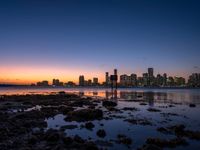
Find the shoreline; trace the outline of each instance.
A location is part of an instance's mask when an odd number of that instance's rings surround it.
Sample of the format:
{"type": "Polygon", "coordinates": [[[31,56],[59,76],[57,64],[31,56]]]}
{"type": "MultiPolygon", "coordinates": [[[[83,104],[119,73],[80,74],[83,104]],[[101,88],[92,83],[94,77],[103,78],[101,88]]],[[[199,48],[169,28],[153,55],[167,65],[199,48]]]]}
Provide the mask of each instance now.
{"type": "Polygon", "coordinates": [[[193,121],[187,114],[182,114],[176,109],[183,109],[194,110],[199,109],[199,105],[179,105],[175,103],[157,104],[157,103],[152,106],[144,99],[139,101],[120,101],[104,99],[91,98],[86,96],[82,97],[74,94],[66,94],[64,91],[56,94],[42,95],[9,95],[0,99],[0,135],[2,135],[0,139],[0,149],[4,150],[28,148],[29,149],[44,149],[48,147],[52,149],[59,147],[59,149],[99,149],[103,148],[112,149],[149,149],[153,147],[159,149],[186,146],[193,146],[190,141],[200,141],[200,123],[195,129],[187,124],[188,120],[193,121]],[[150,127],[154,134],[146,138],[144,130],[149,130],[150,127]],[[138,128],[139,134],[137,139],[137,134],[128,134],[133,132],[138,128]],[[180,119],[187,122],[184,124],[178,120],[180,119]],[[138,140],[143,142],[139,144],[136,144],[138,140]],[[155,115],[160,117],[158,121],[158,117],[152,118],[155,115]],[[120,126],[124,126],[123,131],[120,126]],[[142,135],[142,139],[138,138],[142,135]],[[166,139],[162,137],[166,135],[166,139]],[[113,128],[110,128],[111,123],[113,128]],[[111,131],[116,128],[116,131],[111,131]]]}
{"type": "MultiPolygon", "coordinates": [[[[61,86],[57,86],[55,87],[50,85],[48,86],[39,86],[23,85],[8,85],[0,84],[0,88],[13,87],[13,88],[15,87],[22,88],[20,87],[35,88],[45,88],[43,89],[47,88],[51,88],[54,89],[59,88],[63,88],[70,89],[75,88],[82,89],[86,88],[101,89],[111,89],[110,87],[102,86],[83,86],[85,87],[77,86],[71,87],[61,86]]],[[[184,87],[125,87],[119,86],[118,89],[200,89],[200,87],[186,87],[188,86],[184,87]]]]}

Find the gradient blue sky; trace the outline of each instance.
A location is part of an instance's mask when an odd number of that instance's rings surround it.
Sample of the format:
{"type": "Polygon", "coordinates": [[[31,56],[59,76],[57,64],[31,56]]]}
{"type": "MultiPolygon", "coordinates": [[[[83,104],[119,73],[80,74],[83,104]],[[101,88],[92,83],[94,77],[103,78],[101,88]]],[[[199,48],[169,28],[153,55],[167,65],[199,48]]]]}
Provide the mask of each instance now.
{"type": "Polygon", "coordinates": [[[56,77],[65,80],[74,80],[78,79],[78,74],[84,74],[89,77],[96,76],[103,79],[104,71],[112,71],[114,67],[119,69],[120,74],[136,72],[139,75],[149,67],[154,67],[156,73],[162,73],[166,72],[172,75],[188,76],[191,72],[199,72],[200,62],[200,1],[196,0],[73,0],[69,1],[59,0],[2,0],[0,3],[0,82],[8,82],[28,82],[37,76],[37,80],[43,79],[48,76],[49,78],[56,77]]]}

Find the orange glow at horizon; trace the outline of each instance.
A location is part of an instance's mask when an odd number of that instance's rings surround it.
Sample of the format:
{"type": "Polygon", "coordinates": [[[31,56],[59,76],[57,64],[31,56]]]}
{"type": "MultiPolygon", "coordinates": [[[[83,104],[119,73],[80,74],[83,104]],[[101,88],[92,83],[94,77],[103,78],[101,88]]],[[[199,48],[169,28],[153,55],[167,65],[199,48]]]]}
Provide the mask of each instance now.
{"type": "MultiPolygon", "coordinates": [[[[98,77],[100,83],[104,82],[105,78],[105,72],[109,71],[109,75],[113,73],[113,69],[111,70],[86,69],[76,68],[68,68],[60,67],[51,66],[53,67],[42,66],[38,67],[34,66],[10,66],[4,67],[6,66],[0,66],[0,83],[3,84],[29,84],[34,83],[45,80],[49,81],[50,85],[52,83],[52,79],[56,78],[65,83],[69,81],[72,81],[78,84],[79,76],[84,74],[85,80],[91,79],[92,81],[93,77],[98,77]]],[[[139,76],[137,77],[142,76],[142,70],[133,71],[123,70],[120,69],[118,72],[119,75],[124,74],[130,74],[133,72],[137,74],[139,76]]],[[[182,76],[186,78],[187,79],[189,74],[188,74],[183,71],[179,70],[179,73],[169,72],[167,71],[168,76],[182,76]]],[[[157,73],[155,68],[155,70],[155,76],[157,73]]]]}
{"type": "Polygon", "coordinates": [[[92,81],[93,77],[98,77],[100,83],[104,81],[104,72],[92,71],[93,70],[84,71],[80,69],[70,69],[62,68],[44,67],[39,68],[33,67],[0,67],[0,83],[15,84],[27,84],[36,83],[36,82],[45,80],[49,81],[50,85],[52,83],[52,79],[56,78],[65,83],[69,81],[74,81],[72,82],[78,83],[79,77],[79,75],[84,75],[86,80],[91,79],[92,81]]]}

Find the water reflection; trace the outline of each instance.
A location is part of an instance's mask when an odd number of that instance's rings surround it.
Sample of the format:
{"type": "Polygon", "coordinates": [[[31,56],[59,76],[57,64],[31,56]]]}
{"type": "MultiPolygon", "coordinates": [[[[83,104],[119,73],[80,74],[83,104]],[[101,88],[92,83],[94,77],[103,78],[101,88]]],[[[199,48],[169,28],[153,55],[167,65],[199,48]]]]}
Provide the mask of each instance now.
{"type": "Polygon", "coordinates": [[[73,93],[77,94],[81,96],[88,96],[99,97],[108,99],[129,100],[143,100],[147,101],[151,106],[156,101],[166,103],[166,102],[185,103],[191,103],[200,104],[200,89],[144,89],[141,88],[137,89],[120,89],[111,91],[111,89],[107,88],[30,88],[11,87],[3,88],[1,86],[0,91],[0,95],[4,95],[4,94],[8,95],[19,94],[50,94],[55,93],[60,91],[64,91],[68,93],[73,93]]]}

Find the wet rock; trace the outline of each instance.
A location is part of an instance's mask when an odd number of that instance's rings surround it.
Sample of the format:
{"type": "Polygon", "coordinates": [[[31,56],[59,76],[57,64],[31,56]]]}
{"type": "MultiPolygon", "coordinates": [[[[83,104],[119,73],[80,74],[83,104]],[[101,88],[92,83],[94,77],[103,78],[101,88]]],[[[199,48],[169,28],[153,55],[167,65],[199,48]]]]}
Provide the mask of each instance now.
{"type": "Polygon", "coordinates": [[[67,121],[79,121],[77,122],[86,121],[99,120],[103,118],[103,111],[99,109],[80,109],[82,110],[72,111],[68,113],[66,118],[64,119],[67,121]]]}
{"type": "Polygon", "coordinates": [[[105,108],[108,108],[106,109],[112,112],[120,112],[120,110],[116,108],[109,106],[105,108]]]}
{"type": "Polygon", "coordinates": [[[73,143],[73,139],[70,137],[63,137],[62,139],[65,145],[69,145],[73,143]]]}
{"type": "Polygon", "coordinates": [[[106,147],[112,147],[114,145],[112,143],[108,141],[96,140],[95,143],[96,145],[106,147]]]}
{"type": "Polygon", "coordinates": [[[152,123],[146,119],[139,119],[135,118],[137,119],[127,119],[123,121],[126,121],[132,124],[137,125],[152,125],[152,123]]]}
{"type": "Polygon", "coordinates": [[[94,106],[98,105],[93,103],[93,102],[86,99],[79,99],[81,100],[77,100],[70,103],[69,106],[76,107],[91,106],[89,107],[94,106]]]}
{"type": "Polygon", "coordinates": [[[58,94],[61,95],[66,95],[66,92],[64,91],[59,91],[58,94]]]}
{"type": "Polygon", "coordinates": [[[91,130],[96,126],[91,122],[87,122],[85,125],[85,128],[91,130]]]}
{"type": "Polygon", "coordinates": [[[67,125],[63,126],[60,128],[61,130],[72,129],[78,128],[78,126],[76,125],[67,125]]]}
{"type": "Polygon", "coordinates": [[[185,126],[181,124],[179,125],[175,125],[167,128],[169,129],[169,130],[173,132],[177,135],[179,136],[183,134],[185,127],[185,126]]]}
{"type": "Polygon", "coordinates": [[[200,131],[197,131],[185,130],[185,126],[183,125],[176,125],[174,126],[168,127],[168,129],[175,133],[178,137],[187,137],[191,139],[200,140],[200,131]]]}
{"type": "Polygon", "coordinates": [[[80,136],[76,135],[74,137],[74,141],[78,143],[84,143],[85,142],[80,136]]]}
{"type": "Polygon", "coordinates": [[[34,145],[35,144],[38,142],[38,138],[34,135],[33,134],[29,140],[28,138],[28,144],[34,145]]]}
{"type": "Polygon", "coordinates": [[[163,127],[159,127],[158,129],[157,127],[157,131],[158,131],[165,134],[171,134],[171,131],[168,129],[163,127]]]}
{"type": "Polygon", "coordinates": [[[58,132],[56,131],[58,130],[50,129],[48,130],[47,131],[45,135],[45,140],[49,142],[57,142],[59,140],[60,136],[58,132]]]}
{"type": "Polygon", "coordinates": [[[150,112],[160,112],[161,110],[153,108],[148,108],[147,110],[150,112]]]}
{"type": "Polygon", "coordinates": [[[160,113],[163,117],[176,116],[181,116],[175,113],[160,113]]]}
{"type": "Polygon", "coordinates": [[[172,148],[182,145],[184,146],[188,144],[185,139],[180,138],[170,139],[170,140],[155,138],[148,138],[146,141],[147,144],[150,144],[155,145],[159,147],[163,148],[167,147],[172,148]]]}
{"type": "Polygon", "coordinates": [[[138,111],[140,109],[133,107],[124,107],[123,110],[128,111],[138,111]]]}
{"type": "Polygon", "coordinates": [[[142,148],[138,148],[138,150],[161,150],[163,149],[155,145],[149,144],[145,144],[142,148]]]}
{"type": "Polygon", "coordinates": [[[74,110],[74,108],[72,107],[68,107],[62,106],[58,108],[61,113],[65,115],[69,112],[74,110]]]}
{"type": "Polygon", "coordinates": [[[189,104],[189,107],[196,107],[196,105],[194,104],[189,104]]]}
{"type": "Polygon", "coordinates": [[[118,141],[117,142],[121,144],[130,145],[132,144],[132,139],[128,137],[124,136],[126,135],[118,134],[117,138],[118,136],[118,141]]]}
{"type": "Polygon", "coordinates": [[[107,135],[106,134],[105,130],[101,129],[99,130],[98,130],[96,134],[100,137],[103,138],[107,135]]]}
{"type": "Polygon", "coordinates": [[[102,105],[105,107],[113,107],[117,106],[117,103],[112,101],[103,101],[102,105]]]}
{"type": "Polygon", "coordinates": [[[139,104],[141,105],[146,105],[148,104],[143,102],[141,103],[139,104]]]}

